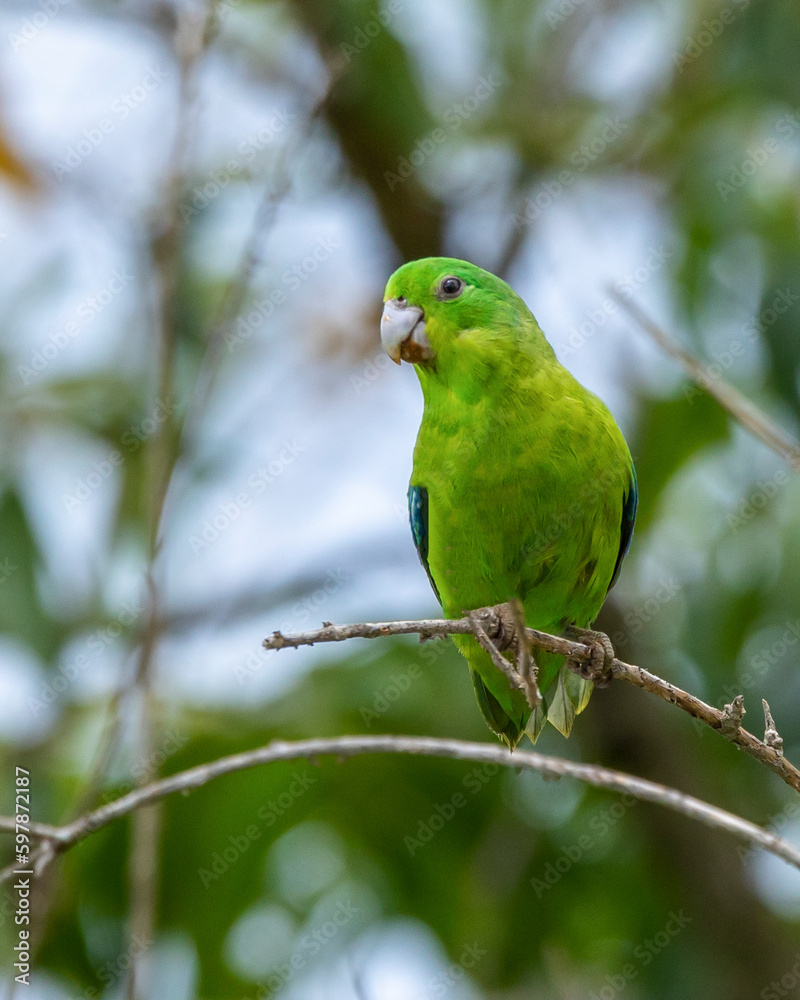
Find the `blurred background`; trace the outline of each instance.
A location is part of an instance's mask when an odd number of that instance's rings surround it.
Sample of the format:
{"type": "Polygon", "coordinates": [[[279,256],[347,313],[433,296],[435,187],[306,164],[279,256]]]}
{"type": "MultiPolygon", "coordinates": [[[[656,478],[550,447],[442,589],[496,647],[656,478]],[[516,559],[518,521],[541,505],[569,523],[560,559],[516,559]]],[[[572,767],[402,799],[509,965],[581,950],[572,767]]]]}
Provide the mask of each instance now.
{"type": "MultiPolygon", "coordinates": [[[[263,636],[320,623],[432,616],[439,611],[409,537],[405,494],[422,401],[412,367],[394,368],[378,349],[382,285],[401,261],[444,252],[501,273],[529,303],[562,361],[609,404],[632,446],[642,493],[637,532],[620,581],[600,620],[621,655],[719,706],[743,691],[751,730],[761,732],[760,697],[769,699],[789,757],[800,760],[800,488],[795,474],[691,385],[609,298],[609,286],[643,307],[794,434],[800,418],[800,8],[789,0],[541,0],[216,0],[212,3],[5,0],[0,20],[0,812],[11,814],[14,766],[31,770],[34,818],[59,823],[148,779],[278,738],[388,732],[489,740],[464,664],[449,643],[369,642],[265,654],[263,636]]],[[[6,997],[336,1000],[753,998],[799,996],[800,875],[779,861],[669,812],[562,781],[448,761],[379,757],[273,766],[235,775],[103,829],[50,867],[36,888],[33,985],[12,990],[13,896],[0,896],[0,952],[6,997]]],[[[779,779],[679,712],[640,691],[615,685],[596,693],[568,743],[550,729],[539,749],[636,773],[713,801],[800,843],[799,806],[779,779]]],[[[11,862],[11,837],[0,834],[1,863],[11,862]]]]}

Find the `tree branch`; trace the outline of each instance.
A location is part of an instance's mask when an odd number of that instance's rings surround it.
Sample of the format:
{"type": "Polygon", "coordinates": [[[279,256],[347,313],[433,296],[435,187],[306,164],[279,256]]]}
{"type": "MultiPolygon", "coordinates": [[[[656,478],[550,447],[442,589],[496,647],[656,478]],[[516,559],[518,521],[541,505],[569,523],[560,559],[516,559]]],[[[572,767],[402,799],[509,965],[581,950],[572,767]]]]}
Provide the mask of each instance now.
{"type": "MultiPolygon", "coordinates": [[[[30,822],[25,824],[27,833],[32,837],[38,839],[56,839],[58,836],[59,827],[43,823],[30,822]]],[[[17,824],[14,816],[8,817],[0,816],[0,831],[7,832],[15,832],[17,824]]]]}
{"type": "Polygon", "coordinates": [[[613,288],[609,288],[608,293],[655,342],[663,351],[679,363],[689,377],[709,393],[739,422],[800,473],[800,443],[739,391],[682,347],[677,341],[656,324],[642,308],[613,288]]]}
{"type": "MultiPolygon", "coordinates": [[[[800,848],[733,814],[666,786],[597,765],[580,763],[531,751],[517,751],[513,753],[498,745],[422,737],[374,735],[311,739],[294,742],[275,741],[265,746],[219,759],[142,786],[64,826],[53,829],[38,850],[37,861],[47,863],[51,857],[71,847],[116,819],[175,794],[200,787],[221,776],[265,764],[332,755],[342,758],[373,754],[396,754],[445,758],[532,770],[552,778],[568,776],[598,788],[624,793],[665,807],[712,827],[725,830],[740,838],[764,849],[800,869],[800,848]]],[[[0,829],[10,829],[11,817],[0,817],[0,829]]],[[[39,875],[41,867],[33,869],[39,875]]]]}
{"type": "MultiPolygon", "coordinates": [[[[655,694],[663,700],[676,705],[694,718],[704,723],[768,768],[794,789],[800,793],[800,771],[784,757],[779,748],[762,741],[740,726],[731,728],[729,716],[683,690],[640,667],[615,659],[612,665],[612,676],[655,694]]],[[[428,638],[452,634],[474,634],[474,626],[469,618],[454,620],[429,620],[370,623],[337,626],[327,623],[320,629],[288,635],[277,632],[263,642],[267,650],[312,645],[317,642],[336,642],[358,637],[371,639],[386,636],[418,633],[423,641],[428,638]]],[[[529,628],[525,630],[532,645],[552,653],[563,655],[574,661],[590,661],[592,651],[584,644],[529,628]]]]}
{"type": "MultiPolygon", "coordinates": [[[[171,46],[178,77],[176,122],[169,159],[157,208],[151,220],[150,240],[155,311],[154,328],[156,399],[166,402],[174,398],[179,331],[178,315],[182,241],[186,223],[180,209],[186,184],[187,162],[192,144],[196,115],[199,71],[211,40],[214,10],[210,0],[201,5],[178,6],[171,46]]],[[[130,703],[138,718],[134,733],[139,759],[145,762],[140,784],[154,777],[158,770],[151,762],[157,728],[152,681],[160,620],[161,588],[157,578],[162,532],[180,450],[176,445],[177,418],[172,407],[146,446],[147,530],[146,609],[135,672],[129,691],[130,703]]],[[[156,808],[138,811],[134,817],[128,861],[129,906],[128,932],[130,941],[152,942],[155,930],[159,880],[160,811],[156,808]]],[[[125,993],[127,1000],[143,1000],[150,959],[150,946],[131,951],[132,957],[125,993]]],[[[43,854],[39,864],[45,864],[48,856],[43,854]]]]}

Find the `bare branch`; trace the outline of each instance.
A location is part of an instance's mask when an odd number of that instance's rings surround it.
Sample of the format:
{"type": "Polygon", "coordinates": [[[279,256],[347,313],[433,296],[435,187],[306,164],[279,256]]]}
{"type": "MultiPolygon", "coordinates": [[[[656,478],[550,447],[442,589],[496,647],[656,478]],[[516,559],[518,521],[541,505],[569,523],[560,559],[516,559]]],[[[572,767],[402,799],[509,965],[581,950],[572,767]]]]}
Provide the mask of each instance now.
{"type": "MultiPolygon", "coordinates": [[[[186,181],[186,169],[195,125],[199,70],[213,34],[214,8],[208,0],[203,4],[178,6],[172,47],[179,80],[175,130],[157,211],[151,222],[151,252],[156,311],[154,327],[156,354],[157,400],[174,399],[179,328],[177,321],[182,242],[185,225],[180,209],[186,181]]],[[[155,738],[156,725],[153,712],[152,673],[158,638],[161,596],[157,575],[157,561],[162,542],[161,534],[179,451],[175,443],[177,419],[171,409],[148,443],[145,454],[147,465],[147,517],[148,539],[146,580],[147,596],[145,618],[134,676],[129,691],[129,700],[139,717],[135,730],[139,759],[150,761],[155,738]]],[[[160,815],[157,808],[138,811],[133,818],[128,874],[130,890],[129,940],[153,941],[159,876],[160,815]]],[[[125,991],[128,1000],[144,998],[144,983],[150,959],[149,946],[134,952],[125,991]]],[[[148,762],[140,780],[142,784],[155,776],[155,769],[148,762]]],[[[49,862],[44,842],[41,856],[35,860],[39,871],[49,862]]]]}
{"type": "Polygon", "coordinates": [[[613,675],[657,695],[664,700],[676,705],[693,717],[703,722],[718,732],[726,739],[771,770],[796,791],[800,792],[800,771],[775,749],[760,740],[742,727],[726,729],[724,713],[677,687],[638,666],[631,665],[615,660],[612,666],[613,675]]]}
{"type": "Polygon", "coordinates": [[[505,659],[485,631],[474,611],[469,617],[472,627],[473,635],[482,648],[489,654],[494,664],[506,677],[512,687],[520,691],[524,691],[524,684],[511,662],[505,659]]]}
{"type": "MultiPolygon", "coordinates": [[[[30,822],[25,824],[25,832],[31,836],[38,839],[57,839],[59,835],[59,829],[58,827],[43,823],[30,822]]],[[[16,818],[12,816],[10,817],[0,817],[0,831],[11,832],[15,832],[17,825],[16,818]]]]}
{"type": "Polygon", "coordinates": [[[613,288],[609,288],[608,293],[667,354],[678,362],[690,378],[701,386],[711,395],[739,422],[800,473],[800,443],[778,425],[765,413],[735,388],[692,355],[660,327],[632,300],[623,296],[613,288]]]}
{"type": "MultiPolygon", "coordinates": [[[[568,776],[593,786],[631,795],[641,800],[658,804],[712,827],[725,830],[740,838],[766,850],[800,869],[800,848],[733,814],[666,786],[597,765],[580,763],[531,751],[510,752],[499,745],[422,737],[379,735],[312,739],[294,742],[275,741],[263,747],[219,759],[142,786],[56,830],[53,838],[43,843],[42,850],[62,852],[115,820],[176,793],[198,788],[221,776],[266,764],[333,755],[340,759],[371,754],[396,754],[445,758],[532,770],[550,778],[568,776]]],[[[3,828],[7,828],[10,818],[0,818],[3,828]]]]}
{"type": "Polygon", "coordinates": [[[723,734],[727,734],[732,733],[741,728],[743,718],[746,713],[744,706],[743,695],[737,695],[730,704],[725,704],[722,713],[722,723],[720,729],[723,734]]]}
{"type": "Polygon", "coordinates": [[[765,699],[761,699],[765,718],[765,734],[764,743],[775,750],[779,755],[783,755],[783,740],[780,736],[776,728],[769,704],[765,699]]]}
{"type": "MultiPolygon", "coordinates": [[[[731,727],[724,713],[683,690],[640,667],[614,659],[612,666],[613,677],[635,685],[656,695],[663,700],[676,705],[688,714],[709,726],[776,774],[796,791],[800,792],[800,772],[778,749],[763,742],[742,727],[731,727]]],[[[386,636],[418,633],[423,636],[474,633],[473,626],[469,618],[454,620],[429,620],[370,623],[337,626],[327,625],[320,629],[289,635],[276,632],[263,643],[267,649],[312,645],[317,642],[336,642],[358,637],[371,639],[386,636]]],[[[577,663],[591,660],[591,650],[584,644],[529,628],[526,633],[532,645],[552,653],[562,655],[577,663]]]]}
{"type": "Polygon", "coordinates": [[[236,266],[208,330],[204,355],[195,386],[190,397],[183,430],[182,452],[187,453],[197,446],[188,436],[194,434],[209,400],[220,369],[221,354],[225,339],[244,306],[254,278],[262,264],[263,246],[275,223],[280,207],[290,193],[292,185],[291,160],[308,136],[322,111],[325,95],[323,95],[310,114],[296,141],[283,149],[279,156],[270,180],[264,187],[253,218],[253,222],[236,266]]]}

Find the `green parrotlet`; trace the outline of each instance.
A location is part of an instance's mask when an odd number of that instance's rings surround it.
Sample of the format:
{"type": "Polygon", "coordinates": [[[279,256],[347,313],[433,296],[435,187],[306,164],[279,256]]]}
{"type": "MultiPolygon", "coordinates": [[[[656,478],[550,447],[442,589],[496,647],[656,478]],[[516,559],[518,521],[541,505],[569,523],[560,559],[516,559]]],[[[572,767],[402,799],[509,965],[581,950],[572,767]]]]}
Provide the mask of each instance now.
{"type": "MultiPolygon", "coordinates": [[[[427,258],[404,264],[387,281],[380,338],[391,359],[414,364],[424,396],[424,412],[416,443],[408,499],[413,539],[445,616],[454,620],[478,608],[520,601],[527,626],[551,633],[577,636],[589,629],[617,577],[632,536],[637,504],[636,474],[627,444],[609,409],[560,364],[525,302],[500,278],[470,263],[452,258],[427,258]]],[[[479,705],[490,728],[513,749],[526,731],[535,742],[546,720],[568,736],[575,717],[587,704],[593,682],[568,668],[562,657],[535,650],[542,701],[534,711],[525,695],[471,635],[452,637],[470,666],[479,705]]],[[[586,632],[590,642],[602,634],[586,632]]]]}

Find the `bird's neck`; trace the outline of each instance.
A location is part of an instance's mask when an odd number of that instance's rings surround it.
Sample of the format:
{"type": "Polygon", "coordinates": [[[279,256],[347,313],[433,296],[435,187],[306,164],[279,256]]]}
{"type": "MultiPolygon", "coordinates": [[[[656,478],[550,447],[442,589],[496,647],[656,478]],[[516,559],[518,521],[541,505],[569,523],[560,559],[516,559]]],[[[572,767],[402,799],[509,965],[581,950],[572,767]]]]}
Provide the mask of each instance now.
{"type": "Polygon", "coordinates": [[[424,365],[415,365],[422,389],[426,416],[454,407],[464,413],[465,409],[474,408],[479,411],[501,406],[524,405],[528,410],[535,409],[546,386],[550,396],[567,373],[550,349],[545,353],[525,349],[509,350],[507,344],[488,344],[484,341],[469,342],[461,340],[457,349],[424,365]]]}

